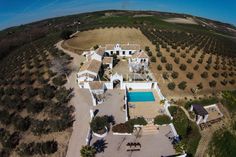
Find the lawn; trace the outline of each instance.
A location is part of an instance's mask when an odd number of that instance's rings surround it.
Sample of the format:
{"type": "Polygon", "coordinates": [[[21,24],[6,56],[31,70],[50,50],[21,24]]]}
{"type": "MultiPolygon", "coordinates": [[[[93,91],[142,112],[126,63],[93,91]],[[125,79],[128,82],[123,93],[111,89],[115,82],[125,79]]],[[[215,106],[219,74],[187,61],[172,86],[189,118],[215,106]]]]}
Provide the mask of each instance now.
{"type": "Polygon", "coordinates": [[[199,104],[205,106],[214,104],[219,102],[219,100],[217,98],[213,97],[211,98],[198,100],[194,100],[186,102],[185,107],[187,109],[189,109],[192,104],[199,104]]]}
{"type": "Polygon", "coordinates": [[[226,130],[217,130],[213,135],[213,137],[210,143],[208,152],[210,156],[225,157],[235,157],[236,151],[236,136],[231,133],[230,131],[226,130]]]}
{"type": "Polygon", "coordinates": [[[234,91],[223,91],[222,94],[222,101],[221,101],[223,105],[227,107],[228,110],[232,113],[234,113],[236,110],[236,90],[234,91]]]}
{"type": "Polygon", "coordinates": [[[201,136],[196,124],[188,120],[188,119],[184,112],[181,108],[172,106],[172,107],[169,108],[170,112],[173,117],[173,123],[175,127],[177,132],[180,136],[182,144],[183,144],[186,151],[190,156],[194,156],[198,146],[198,144],[201,138],[201,136]]]}

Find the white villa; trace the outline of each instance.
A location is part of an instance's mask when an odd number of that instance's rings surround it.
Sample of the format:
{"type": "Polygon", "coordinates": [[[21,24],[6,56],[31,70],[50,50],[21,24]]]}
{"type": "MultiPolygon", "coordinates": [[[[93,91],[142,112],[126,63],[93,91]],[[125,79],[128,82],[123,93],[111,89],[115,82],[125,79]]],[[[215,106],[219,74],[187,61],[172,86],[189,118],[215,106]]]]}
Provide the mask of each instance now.
{"type": "MultiPolygon", "coordinates": [[[[146,135],[156,134],[155,137],[157,136],[164,137],[166,142],[169,142],[167,146],[169,146],[170,140],[167,135],[175,138],[179,137],[172,122],[167,126],[169,127],[163,126],[163,131],[167,132],[166,136],[160,134],[159,126],[154,125],[153,122],[156,115],[167,114],[172,120],[172,117],[168,109],[170,105],[169,101],[162,94],[157,82],[150,71],[148,70],[149,62],[149,56],[144,51],[140,49],[140,45],[136,44],[108,44],[104,47],[100,46],[95,50],[86,51],[83,54],[86,58],[76,75],[76,81],[79,87],[82,88],[88,89],[91,97],[91,102],[94,107],[90,109],[91,120],[94,116],[95,111],[100,110],[102,114],[107,113],[118,117],[118,120],[122,121],[128,121],[130,118],[143,117],[150,123],[146,126],[134,126],[140,129],[140,127],[144,130],[141,131],[148,133],[146,135]],[[145,99],[143,100],[131,101],[132,92],[134,95],[136,92],[140,94],[133,96],[145,99]],[[143,79],[135,79],[137,74],[137,76],[142,76],[143,79]],[[165,100],[164,103],[160,103],[161,100],[165,100]],[[117,55],[118,61],[114,55],[117,55]],[[149,97],[149,93],[153,99],[149,97]],[[115,67],[113,67],[115,62],[115,67]]],[[[99,138],[107,136],[111,136],[106,133],[102,135],[93,133],[89,128],[86,138],[86,143],[89,144],[93,134],[99,138]]],[[[133,134],[127,133],[113,132],[113,135],[121,135],[128,136],[133,134]]],[[[172,150],[174,148],[170,145],[172,150]]],[[[148,139],[150,139],[148,135],[148,139]]]]}
{"type": "Polygon", "coordinates": [[[86,57],[86,62],[81,66],[80,70],[77,74],[77,82],[83,87],[82,83],[90,81],[99,80],[98,76],[101,66],[104,65],[104,67],[109,67],[111,70],[113,67],[113,57],[109,57],[114,54],[115,54],[119,57],[129,57],[129,68],[131,72],[137,72],[141,70],[141,69],[145,70],[148,68],[149,62],[149,58],[145,52],[141,50],[140,51],[140,46],[137,44],[108,44],[104,46],[106,47],[101,47],[101,46],[95,50],[88,51],[83,53],[86,57]]]}
{"type": "Polygon", "coordinates": [[[118,56],[122,56],[129,57],[131,56],[138,51],[140,51],[140,45],[136,44],[131,44],[127,43],[129,44],[109,44],[105,45],[105,52],[109,54],[110,55],[116,54],[118,56]]]}

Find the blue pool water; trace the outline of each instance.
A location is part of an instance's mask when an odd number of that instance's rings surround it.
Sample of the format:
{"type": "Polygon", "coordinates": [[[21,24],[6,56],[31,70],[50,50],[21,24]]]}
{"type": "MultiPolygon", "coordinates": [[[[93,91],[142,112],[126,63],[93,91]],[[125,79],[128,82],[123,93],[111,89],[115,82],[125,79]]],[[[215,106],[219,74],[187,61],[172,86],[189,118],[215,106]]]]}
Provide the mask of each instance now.
{"type": "Polygon", "coordinates": [[[155,100],[154,96],[152,92],[128,92],[127,96],[128,98],[128,102],[146,102],[155,101],[155,100]]]}

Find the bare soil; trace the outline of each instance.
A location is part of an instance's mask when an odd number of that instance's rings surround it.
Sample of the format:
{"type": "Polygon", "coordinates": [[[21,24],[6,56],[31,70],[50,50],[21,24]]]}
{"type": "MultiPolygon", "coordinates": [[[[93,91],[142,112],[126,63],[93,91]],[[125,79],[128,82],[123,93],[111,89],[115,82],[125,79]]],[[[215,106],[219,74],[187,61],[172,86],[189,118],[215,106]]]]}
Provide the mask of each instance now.
{"type": "Polygon", "coordinates": [[[113,28],[97,29],[81,32],[78,32],[73,38],[66,41],[62,44],[63,48],[65,48],[78,53],[80,54],[84,51],[89,49],[96,45],[100,45],[104,46],[106,44],[114,44],[118,43],[123,44],[131,43],[140,44],[140,45],[143,50],[145,46],[149,46],[150,48],[154,50],[154,45],[144,36],[140,30],[133,28],[123,28],[125,27],[120,28],[116,27],[117,28],[113,28]]]}
{"type": "Polygon", "coordinates": [[[198,25],[198,24],[194,19],[190,18],[167,18],[169,19],[165,19],[164,21],[172,23],[189,24],[191,24],[198,25]]]}

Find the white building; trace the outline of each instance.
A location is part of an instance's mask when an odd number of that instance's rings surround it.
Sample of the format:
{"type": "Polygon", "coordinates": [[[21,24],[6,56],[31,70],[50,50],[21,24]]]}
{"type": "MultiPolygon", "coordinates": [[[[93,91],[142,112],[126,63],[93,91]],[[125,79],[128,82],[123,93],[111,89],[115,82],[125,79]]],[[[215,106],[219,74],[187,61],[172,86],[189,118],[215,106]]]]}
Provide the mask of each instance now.
{"type": "Polygon", "coordinates": [[[105,90],[105,86],[104,82],[100,81],[91,81],[93,82],[89,82],[89,89],[93,94],[100,95],[104,94],[105,90]]]}
{"type": "Polygon", "coordinates": [[[141,51],[134,53],[131,57],[130,59],[129,57],[129,70],[132,72],[138,72],[142,70],[147,70],[148,68],[149,62],[149,58],[147,54],[143,51],[141,51]]]}
{"type": "Polygon", "coordinates": [[[136,44],[107,44],[105,47],[105,52],[109,54],[110,55],[116,54],[118,56],[127,56],[125,57],[133,56],[131,55],[138,51],[140,51],[140,45],[136,44]]]}
{"type": "Polygon", "coordinates": [[[193,104],[192,106],[191,104],[190,111],[193,111],[196,115],[196,119],[195,119],[197,124],[204,123],[206,123],[208,118],[208,113],[205,108],[201,105],[197,104],[193,104]]]}
{"type": "Polygon", "coordinates": [[[98,79],[98,75],[100,70],[101,64],[101,62],[95,59],[91,59],[91,60],[85,62],[81,67],[78,73],[77,74],[77,80],[78,84],[85,81],[92,81],[98,79]]]}
{"type": "Polygon", "coordinates": [[[102,61],[105,51],[105,48],[104,47],[100,47],[95,50],[89,51],[90,52],[85,52],[87,62],[88,61],[94,59],[100,61],[102,61]]]}

